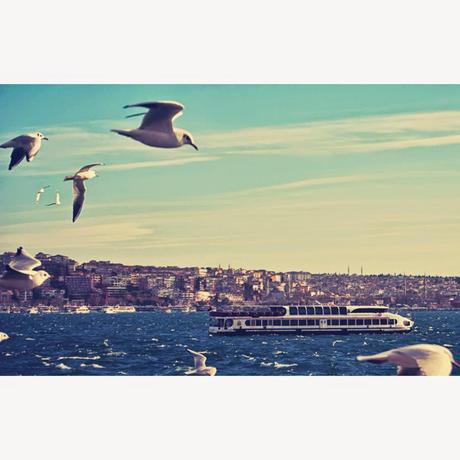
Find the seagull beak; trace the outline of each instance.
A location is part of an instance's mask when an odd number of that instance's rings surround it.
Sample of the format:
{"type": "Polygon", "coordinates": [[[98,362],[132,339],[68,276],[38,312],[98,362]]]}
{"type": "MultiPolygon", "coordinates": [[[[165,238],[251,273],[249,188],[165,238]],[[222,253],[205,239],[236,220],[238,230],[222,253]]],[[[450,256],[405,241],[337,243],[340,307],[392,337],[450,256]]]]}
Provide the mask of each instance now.
{"type": "Polygon", "coordinates": [[[43,140],[48,140],[46,141],[50,140],[46,137],[43,137],[43,140]]]}
{"type": "Polygon", "coordinates": [[[199,150],[197,146],[195,144],[191,143],[190,144],[194,149],[198,151],[199,150]]]}

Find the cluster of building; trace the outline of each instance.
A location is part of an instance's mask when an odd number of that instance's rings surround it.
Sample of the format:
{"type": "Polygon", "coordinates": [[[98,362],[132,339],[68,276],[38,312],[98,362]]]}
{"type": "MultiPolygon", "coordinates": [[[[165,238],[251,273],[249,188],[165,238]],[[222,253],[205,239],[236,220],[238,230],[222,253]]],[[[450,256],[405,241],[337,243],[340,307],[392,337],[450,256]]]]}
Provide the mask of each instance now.
{"type": "MultiPolygon", "coordinates": [[[[424,308],[460,308],[460,278],[452,277],[413,276],[409,275],[317,274],[300,271],[282,272],[216,267],[161,267],[136,265],[132,266],[106,261],[92,261],[80,263],[65,256],[38,253],[36,257],[51,277],[45,284],[31,292],[16,293],[0,289],[0,309],[16,305],[35,305],[50,306],[57,310],[72,306],[85,305],[96,308],[108,305],[134,305],[139,309],[153,309],[189,307],[206,310],[223,305],[246,304],[363,304],[368,305],[383,304],[395,307],[424,308]]],[[[15,254],[8,251],[0,256],[0,262],[4,268],[15,254]]]]}

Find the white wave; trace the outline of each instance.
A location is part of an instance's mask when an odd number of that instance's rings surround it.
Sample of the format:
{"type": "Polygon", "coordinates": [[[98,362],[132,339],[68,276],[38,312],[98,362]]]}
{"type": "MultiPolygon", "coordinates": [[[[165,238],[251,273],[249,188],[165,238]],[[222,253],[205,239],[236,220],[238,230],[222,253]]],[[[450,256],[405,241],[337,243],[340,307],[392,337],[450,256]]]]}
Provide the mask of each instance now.
{"type": "Polygon", "coordinates": [[[151,340],[155,342],[158,342],[160,340],[157,338],[152,338],[151,340]]]}
{"type": "Polygon", "coordinates": [[[123,356],[127,354],[126,352],[118,351],[120,352],[113,351],[111,352],[106,353],[106,356],[123,356]]]}
{"type": "Polygon", "coordinates": [[[256,359],[255,357],[243,354],[240,356],[248,360],[253,361],[256,359]]]}
{"type": "Polygon", "coordinates": [[[332,343],[333,348],[337,343],[342,343],[345,341],[341,340],[334,340],[332,343]]]}
{"type": "Polygon", "coordinates": [[[291,364],[287,364],[279,363],[275,361],[274,366],[274,368],[278,369],[283,368],[289,368],[294,367],[299,365],[295,363],[291,364]]]}
{"type": "Polygon", "coordinates": [[[82,363],[81,362],[80,367],[87,367],[100,368],[104,368],[104,366],[97,364],[88,364],[82,363]]]}
{"type": "Polygon", "coordinates": [[[285,351],[278,350],[274,352],[274,355],[278,355],[287,354],[287,352],[285,351]]]}
{"type": "Polygon", "coordinates": [[[106,339],[103,341],[103,345],[107,347],[109,346],[108,339],[106,339]]]}
{"type": "Polygon", "coordinates": [[[268,363],[264,362],[262,362],[261,361],[260,366],[268,367],[273,366],[273,363],[269,362],[268,363]]]}
{"type": "Polygon", "coordinates": [[[34,338],[30,338],[28,337],[24,340],[31,341],[35,341],[35,339],[34,338]]]}
{"type": "Polygon", "coordinates": [[[89,356],[91,357],[83,356],[70,356],[58,357],[58,360],[70,359],[77,360],[96,360],[100,359],[100,356],[98,355],[94,356],[89,356]]]}
{"type": "Polygon", "coordinates": [[[56,366],[56,367],[63,370],[67,370],[71,369],[71,367],[64,365],[66,364],[61,363],[57,365],[56,366]]]}

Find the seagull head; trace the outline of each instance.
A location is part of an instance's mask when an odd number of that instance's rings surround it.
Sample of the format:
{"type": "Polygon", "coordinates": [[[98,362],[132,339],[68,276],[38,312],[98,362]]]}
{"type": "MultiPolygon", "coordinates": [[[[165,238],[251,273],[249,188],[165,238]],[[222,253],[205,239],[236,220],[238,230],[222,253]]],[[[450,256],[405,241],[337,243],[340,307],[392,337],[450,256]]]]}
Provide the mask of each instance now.
{"type": "Polygon", "coordinates": [[[44,136],[41,132],[38,132],[34,134],[36,138],[43,140],[49,140],[48,138],[44,136]]]}
{"type": "Polygon", "coordinates": [[[198,150],[198,148],[194,142],[193,138],[191,134],[187,132],[184,132],[182,136],[182,145],[190,144],[195,150],[198,150]]]}

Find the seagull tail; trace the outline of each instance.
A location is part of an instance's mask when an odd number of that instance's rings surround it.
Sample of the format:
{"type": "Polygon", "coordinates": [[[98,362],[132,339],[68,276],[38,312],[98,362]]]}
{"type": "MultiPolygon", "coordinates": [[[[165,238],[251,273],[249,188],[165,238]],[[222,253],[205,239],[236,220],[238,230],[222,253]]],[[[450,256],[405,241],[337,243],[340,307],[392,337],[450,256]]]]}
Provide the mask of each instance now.
{"type": "Polygon", "coordinates": [[[110,131],[125,136],[130,137],[130,132],[126,130],[111,129],[110,131]]]}

